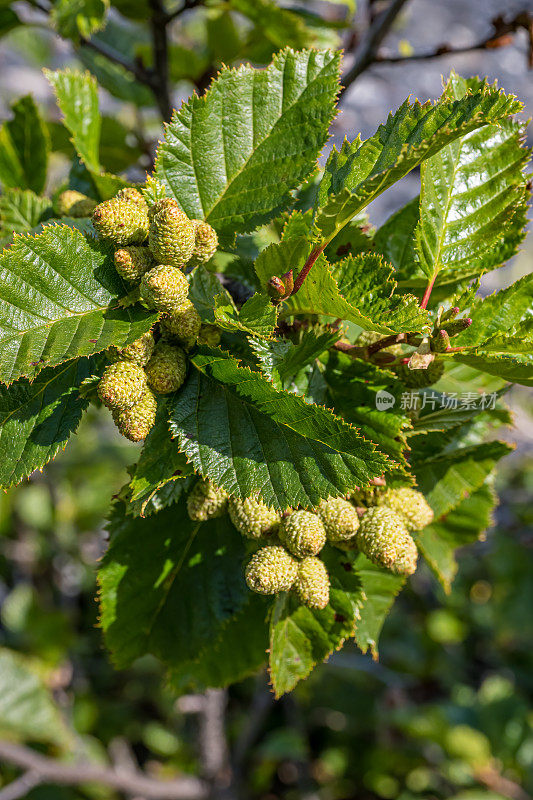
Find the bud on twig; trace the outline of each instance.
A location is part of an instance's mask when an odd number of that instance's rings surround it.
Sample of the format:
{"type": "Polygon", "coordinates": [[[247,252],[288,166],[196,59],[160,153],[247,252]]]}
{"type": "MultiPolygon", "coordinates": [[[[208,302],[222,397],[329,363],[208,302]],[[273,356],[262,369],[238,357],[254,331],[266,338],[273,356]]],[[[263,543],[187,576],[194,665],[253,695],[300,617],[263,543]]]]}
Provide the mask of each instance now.
{"type": "Polygon", "coordinates": [[[453,336],[466,329],[472,324],[472,318],[464,318],[459,320],[455,320],[442,327],[447,332],[450,337],[453,336]]]}

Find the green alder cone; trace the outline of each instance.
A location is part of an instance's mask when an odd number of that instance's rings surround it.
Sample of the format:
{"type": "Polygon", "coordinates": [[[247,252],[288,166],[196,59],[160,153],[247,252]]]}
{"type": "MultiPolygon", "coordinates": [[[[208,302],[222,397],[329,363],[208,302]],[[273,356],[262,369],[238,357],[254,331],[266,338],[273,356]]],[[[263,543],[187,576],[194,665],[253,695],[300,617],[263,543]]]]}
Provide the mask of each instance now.
{"type": "Polygon", "coordinates": [[[148,213],[150,221],[150,223],[153,219],[159,212],[169,208],[176,208],[181,211],[178,202],[174,198],[166,197],[162,197],[149,207],[148,213]]]}
{"type": "Polygon", "coordinates": [[[195,242],[190,264],[194,266],[205,263],[210,260],[216,252],[218,245],[218,238],[215,230],[207,223],[201,220],[191,220],[195,228],[195,242]]]}
{"type": "Polygon", "coordinates": [[[114,255],[115,268],[120,276],[127,281],[132,282],[138,282],[146,272],[154,267],[155,263],[150,251],[147,247],[137,246],[129,246],[116,251],[114,255]]]}
{"type": "Polygon", "coordinates": [[[303,510],[299,510],[292,513],[283,521],[279,531],[279,537],[283,544],[291,553],[299,558],[317,555],[326,543],[326,532],[321,519],[317,514],[303,510]]]}
{"type": "Polygon", "coordinates": [[[186,349],[190,349],[196,342],[201,328],[201,319],[195,307],[191,301],[187,300],[179,306],[168,316],[164,317],[161,321],[161,330],[163,334],[169,338],[177,339],[186,349]]]}
{"type": "Polygon", "coordinates": [[[295,593],[300,601],[302,603],[310,608],[319,609],[323,609],[328,605],[329,601],[330,580],[326,567],[320,558],[310,556],[303,559],[298,565],[297,574],[294,586],[295,593]]]}
{"type": "Polygon", "coordinates": [[[333,544],[340,542],[345,542],[354,538],[358,530],[360,522],[357,512],[351,503],[342,498],[332,498],[321,502],[317,508],[316,512],[320,517],[326,531],[326,536],[328,541],[333,544]]]}
{"type": "Polygon", "coordinates": [[[59,195],[56,202],[56,210],[59,216],[68,216],[74,218],[90,217],[97,205],[97,201],[75,190],[66,190],[59,195]]]}
{"type": "Polygon", "coordinates": [[[427,369],[422,369],[410,370],[407,364],[399,364],[394,368],[398,377],[406,386],[414,388],[423,388],[435,384],[442,376],[444,372],[444,365],[443,361],[433,360],[427,369]]]}
{"type": "Polygon", "coordinates": [[[439,353],[446,352],[451,343],[450,338],[448,334],[445,330],[439,330],[431,339],[431,348],[433,352],[439,353]]]}
{"type": "Polygon", "coordinates": [[[210,519],[222,516],[226,513],[228,504],[228,496],[224,489],[216,487],[209,479],[200,479],[195,485],[189,494],[187,500],[187,508],[190,519],[194,521],[204,522],[210,519]]]}
{"type": "Polygon", "coordinates": [[[145,366],[152,356],[155,346],[155,340],[150,330],[136,340],[128,345],[124,348],[117,351],[118,356],[118,360],[123,360],[130,361],[141,366],[145,366]]]}
{"type": "Polygon", "coordinates": [[[216,347],[220,343],[221,337],[220,330],[216,326],[207,324],[202,324],[197,340],[198,344],[206,345],[212,347],[216,347]]]}
{"type": "Polygon", "coordinates": [[[110,365],[106,368],[98,385],[98,395],[103,404],[111,409],[119,412],[130,408],[141,399],[147,387],[146,375],[142,367],[129,361],[120,361],[110,365]]]}
{"type": "Polygon", "coordinates": [[[147,388],[139,401],[130,408],[119,412],[113,412],[113,418],[121,434],[131,441],[136,442],[144,440],[154,425],[157,408],[157,401],[153,393],[147,388]]]}
{"type": "Polygon", "coordinates": [[[149,246],[155,259],[160,263],[180,268],[185,266],[193,254],[195,243],[195,225],[177,205],[171,205],[167,204],[152,216],[149,229],[149,246]]]}
{"type": "Polygon", "coordinates": [[[246,498],[243,500],[234,497],[229,500],[229,515],[233,524],[238,531],[244,536],[251,539],[257,539],[269,537],[276,533],[281,517],[274,509],[270,508],[261,501],[253,498],[246,498]]]}
{"type": "Polygon", "coordinates": [[[402,519],[396,512],[385,506],[370,508],[362,518],[357,537],[358,548],[374,563],[399,575],[412,575],[416,570],[418,554],[417,548],[402,519]]]}
{"type": "Polygon", "coordinates": [[[250,590],[263,595],[271,595],[290,590],[295,582],[298,568],[298,563],[284,547],[277,545],[263,547],[253,555],[245,570],[245,579],[250,590]]]}
{"type": "Polygon", "coordinates": [[[121,245],[141,244],[147,237],[149,224],[147,207],[143,200],[143,205],[129,197],[121,199],[119,195],[98,205],[93,212],[92,221],[97,234],[103,239],[121,245]]]}
{"type": "Polygon", "coordinates": [[[150,308],[163,312],[172,313],[188,299],[189,285],[186,278],[179,268],[169,265],[160,265],[151,269],[143,275],[140,286],[140,292],[141,300],[150,308]]]}
{"type": "Polygon", "coordinates": [[[409,487],[402,487],[395,489],[389,489],[380,497],[379,504],[390,508],[400,516],[408,530],[421,530],[432,522],[434,518],[434,514],[432,509],[427,502],[423,494],[409,487]]]}
{"type": "Polygon", "coordinates": [[[133,187],[127,187],[118,191],[114,198],[119,200],[133,203],[148,213],[148,207],[144,198],[140,191],[133,187]]]}
{"type": "Polygon", "coordinates": [[[185,379],[187,364],[185,353],[179,348],[162,341],[160,341],[154,349],[153,354],[145,368],[146,376],[149,385],[152,390],[160,394],[166,394],[177,391],[181,386],[185,379]]]}

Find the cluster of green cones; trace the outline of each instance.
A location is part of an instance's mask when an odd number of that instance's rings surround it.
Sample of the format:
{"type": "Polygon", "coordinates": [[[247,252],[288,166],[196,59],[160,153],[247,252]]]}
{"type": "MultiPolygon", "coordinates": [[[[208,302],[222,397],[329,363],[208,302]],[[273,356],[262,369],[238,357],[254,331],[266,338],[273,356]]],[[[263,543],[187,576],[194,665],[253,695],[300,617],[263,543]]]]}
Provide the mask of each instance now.
{"type": "Polygon", "coordinates": [[[247,585],[252,591],[265,595],[293,591],[301,603],[311,608],[322,609],[328,605],[330,584],[327,570],[319,555],[326,543],[345,551],[358,550],[377,565],[399,575],[411,575],[416,571],[418,552],[411,532],[421,530],[433,521],[433,511],[421,493],[409,487],[387,488],[383,479],[377,479],[369,488],[362,490],[356,487],[347,497],[324,499],[314,511],[299,509],[281,515],[258,499],[229,497],[225,491],[206,479],[201,479],[193,486],[187,500],[190,519],[201,522],[228,513],[235,528],[245,537],[258,545],[247,564],[245,574],[247,585]]]}
{"type": "Polygon", "coordinates": [[[111,348],[107,354],[111,362],[105,370],[98,387],[98,397],[112,412],[114,422],[124,436],[135,442],[143,440],[154,424],[157,406],[157,396],[177,391],[184,382],[187,369],[187,351],[198,342],[217,344],[220,337],[215,327],[202,324],[200,317],[189,297],[189,282],[184,271],[209,260],[215,254],[218,244],[217,235],[212,227],[201,220],[190,220],[174,199],[161,196],[150,204],[136,188],[124,188],[114,197],[96,206],[93,201],[77,192],[65,192],[59,199],[62,209],[74,213],[92,211],[92,223],[98,237],[117,246],[114,256],[115,266],[119,274],[137,294],[138,301],[147,308],[159,312],[160,319],[153,329],[122,349],[111,348]]]}

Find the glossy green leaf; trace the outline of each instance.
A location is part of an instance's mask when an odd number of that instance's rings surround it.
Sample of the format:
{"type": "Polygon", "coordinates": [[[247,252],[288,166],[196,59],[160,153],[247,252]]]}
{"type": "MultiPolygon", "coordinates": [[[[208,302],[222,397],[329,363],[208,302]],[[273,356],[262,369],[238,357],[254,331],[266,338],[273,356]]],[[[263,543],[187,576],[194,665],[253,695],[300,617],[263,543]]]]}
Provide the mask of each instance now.
{"type": "Polygon", "coordinates": [[[22,741],[39,742],[64,747],[69,743],[71,737],[57,705],[54,702],[51,691],[46,685],[31,659],[6,648],[0,648],[0,731],[3,737],[17,739],[22,741]]]}
{"type": "Polygon", "coordinates": [[[122,504],[116,505],[109,525],[110,543],[99,573],[101,612],[101,624],[115,664],[121,668],[148,652],[158,656],[170,669],[193,660],[218,637],[232,618],[244,608],[249,596],[243,577],[242,562],[244,551],[242,538],[231,525],[227,516],[204,523],[191,522],[183,502],[147,518],[126,516],[122,504]]]}
{"type": "Polygon", "coordinates": [[[17,236],[14,244],[0,255],[0,346],[2,350],[0,381],[10,382],[21,376],[33,376],[46,364],[54,365],[81,355],[89,355],[105,349],[112,344],[123,346],[137,338],[157,321],[157,315],[137,307],[121,308],[118,298],[127,292],[114,267],[111,248],[84,235],[76,229],[60,225],[50,225],[38,236],[25,235],[17,236]]]}
{"type": "Polygon", "coordinates": [[[514,330],[526,317],[530,317],[533,304],[533,274],[528,274],[521,278],[510,286],[483,299],[477,299],[471,307],[468,313],[473,322],[468,328],[457,335],[453,341],[454,346],[482,346],[493,337],[506,331],[511,337],[514,330]]]}
{"type": "Polygon", "coordinates": [[[37,469],[41,469],[66,445],[71,434],[75,432],[89,400],[79,396],[80,383],[93,374],[99,374],[104,370],[101,360],[97,357],[76,359],[60,366],[42,370],[32,382],[23,377],[9,386],[0,386],[0,486],[6,488],[19,482],[37,469]]]}
{"type": "MultiPolygon", "coordinates": [[[[490,263],[492,249],[496,248],[503,261],[515,253],[515,246],[508,252],[501,248],[508,225],[513,236],[513,222],[518,210],[522,211],[527,197],[527,178],[523,171],[531,152],[522,145],[524,127],[509,120],[500,120],[499,125],[487,125],[454,141],[421,165],[420,219],[415,232],[416,249],[421,269],[431,281],[441,272],[452,273],[456,277],[475,274],[485,268],[485,253],[490,263]]],[[[452,74],[444,94],[459,101],[468,90],[477,91],[483,87],[478,80],[468,82],[452,74]]]]}
{"type": "Polygon", "coordinates": [[[223,70],[203,97],[194,96],[175,113],[158,150],[155,175],[168,186],[168,193],[176,198],[185,212],[192,218],[204,218],[221,234],[231,237],[237,232],[249,231],[273,218],[289,201],[290,193],[313,169],[318,155],[327,138],[327,132],[334,113],[334,101],[338,89],[339,53],[283,50],[275,56],[272,64],[264,70],[255,70],[248,66],[223,70]]]}
{"type": "Polygon", "coordinates": [[[0,129],[0,181],[5,188],[29,189],[38,194],[42,192],[46,183],[49,143],[48,131],[31,95],[26,95],[15,102],[12,107],[13,118],[5,122],[0,129]]]}
{"type": "Polygon", "coordinates": [[[345,141],[340,151],[333,149],[326,165],[315,208],[315,226],[321,238],[329,242],[354,215],[364,208],[376,197],[422,162],[467,133],[491,122],[497,123],[521,109],[521,104],[512,96],[507,96],[495,87],[484,84],[460,99],[454,100],[444,96],[433,104],[429,101],[425,104],[405,102],[370,139],[362,142],[358,139],[351,143],[345,141]]]}
{"type": "Polygon", "coordinates": [[[407,281],[417,275],[425,280],[419,265],[414,246],[414,235],[420,216],[419,206],[420,198],[417,196],[400,209],[392,214],[377,231],[374,238],[374,245],[377,251],[383,255],[395,268],[397,281],[407,281]]]}
{"type": "Polygon", "coordinates": [[[471,353],[454,355],[454,360],[507,381],[527,386],[533,386],[533,342],[528,344],[530,350],[529,354],[516,354],[485,352],[483,348],[477,349],[471,353]]]}
{"type": "Polygon", "coordinates": [[[213,324],[216,322],[215,315],[215,307],[221,303],[227,308],[235,309],[234,303],[230,294],[224,287],[216,275],[209,271],[203,266],[198,266],[192,273],[189,292],[189,298],[193,303],[204,323],[213,324]]]}
{"type": "Polygon", "coordinates": [[[299,506],[313,506],[329,495],[341,495],[355,485],[366,485],[370,479],[392,466],[391,462],[353,428],[324,408],[307,404],[302,398],[278,390],[260,374],[240,366],[228,353],[203,347],[191,359],[190,374],[185,385],[172,401],[170,429],[197,471],[234,495],[247,497],[259,494],[267,505],[280,509],[299,506]]]}
{"type": "Polygon", "coordinates": [[[483,484],[463,500],[441,520],[431,524],[415,535],[417,546],[446,592],[450,592],[452,582],[457,572],[458,567],[455,555],[457,548],[473,543],[479,539],[492,522],[492,514],[496,500],[494,493],[487,484],[483,484]]]}

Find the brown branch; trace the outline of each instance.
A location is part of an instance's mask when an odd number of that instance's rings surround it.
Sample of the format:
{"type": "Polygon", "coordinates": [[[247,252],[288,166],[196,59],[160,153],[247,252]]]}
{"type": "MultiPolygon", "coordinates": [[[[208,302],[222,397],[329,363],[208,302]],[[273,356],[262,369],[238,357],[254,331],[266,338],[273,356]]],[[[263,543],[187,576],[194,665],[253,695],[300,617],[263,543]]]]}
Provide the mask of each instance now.
{"type": "Polygon", "coordinates": [[[149,87],[153,92],[153,77],[152,72],[145,68],[141,61],[130,61],[124,57],[119,53],[100,41],[95,39],[82,39],[80,41],[80,46],[90,49],[102,55],[112,62],[122,67],[132,74],[139,82],[149,87]]]}
{"type": "Polygon", "coordinates": [[[482,50],[496,49],[510,45],[513,41],[513,36],[521,29],[525,29],[528,33],[530,43],[529,48],[529,66],[533,68],[533,14],[523,11],[517,14],[510,20],[506,22],[501,16],[492,20],[493,31],[486,37],[473,44],[457,47],[444,43],[433,50],[405,56],[391,56],[377,55],[374,59],[374,64],[385,64],[406,63],[412,61],[427,60],[452,55],[462,54],[482,50]]]}
{"type": "MultiPolygon", "coordinates": [[[[209,786],[203,781],[191,776],[184,776],[176,780],[162,781],[152,778],[140,772],[117,772],[111,768],[100,767],[85,763],[72,764],[63,762],[41,755],[27,747],[0,740],[0,761],[4,761],[28,771],[34,780],[41,784],[68,785],[78,785],[84,783],[95,782],[132,796],[142,796],[150,800],[206,800],[209,796],[209,786]]],[[[3,800],[7,800],[10,795],[4,795],[3,800]]],[[[22,779],[13,783],[19,783],[22,779]]]]}
{"type": "Polygon", "coordinates": [[[17,779],[13,781],[4,788],[0,790],[0,800],[17,800],[26,797],[31,790],[33,788],[41,784],[41,778],[39,774],[33,771],[29,770],[17,779]]]}
{"type": "Polygon", "coordinates": [[[151,12],[150,22],[154,60],[154,71],[153,82],[151,87],[161,114],[166,123],[170,120],[172,113],[172,107],[169,84],[169,62],[167,29],[168,15],[164,8],[161,0],[149,0],[151,12]]]}
{"type": "Polygon", "coordinates": [[[343,86],[341,92],[341,96],[358,77],[375,62],[380,45],[389,32],[399,14],[408,0],[391,0],[389,6],[380,14],[375,18],[369,30],[366,38],[361,45],[360,51],[356,58],[355,62],[351,68],[342,78],[343,86]]]}

